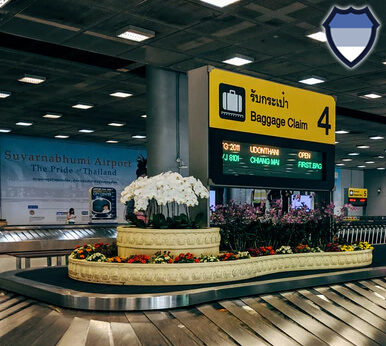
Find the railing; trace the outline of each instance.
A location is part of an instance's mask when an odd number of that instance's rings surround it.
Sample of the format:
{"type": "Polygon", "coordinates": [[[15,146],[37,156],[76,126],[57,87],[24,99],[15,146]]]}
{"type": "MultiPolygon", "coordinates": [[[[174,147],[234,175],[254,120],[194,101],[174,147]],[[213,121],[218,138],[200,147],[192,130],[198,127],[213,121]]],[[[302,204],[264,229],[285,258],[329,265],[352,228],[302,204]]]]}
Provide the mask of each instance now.
{"type": "Polygon", "coordinates": [[[361,241],[366,241],[373,245],[378,244],[386,244],[386,222],[369,223],[369,222],[364,223],[351,223],[350,225],[344,226],[342,228],[337,235],[342,238],[346,239],[348,243],[353,243],[361,241]]]}

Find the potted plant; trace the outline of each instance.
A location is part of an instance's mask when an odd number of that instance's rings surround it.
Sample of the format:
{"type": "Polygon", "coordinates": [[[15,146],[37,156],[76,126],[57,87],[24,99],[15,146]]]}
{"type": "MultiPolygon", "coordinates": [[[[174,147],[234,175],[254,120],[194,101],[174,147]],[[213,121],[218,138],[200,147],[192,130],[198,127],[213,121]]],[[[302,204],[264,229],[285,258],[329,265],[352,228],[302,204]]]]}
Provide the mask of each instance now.
{"type": "Polygon", "coordinates": [[[194,252],[198,256],[211,254],[218,255],[220,239],[219,228],[201,228],[200,223],[202,215],[198,215],[193,219],[191,218],[190,209],[198,204],[198,198],[209,198],[209,192],[200,181],[192,177],[182,177],[179,173],[167,172],[151,177],[140,177],[125,188],[121,195],[121,203],[125,204],[130,200],[134,200],[136,212],[129,214],[128,218],[134,226],[121,226],[117,228],[117,243],[119,256],[128,256],[138,254],[152,255],[157,251],[170,251],[172,255],[176,256],[181,253],[194,252]]]}

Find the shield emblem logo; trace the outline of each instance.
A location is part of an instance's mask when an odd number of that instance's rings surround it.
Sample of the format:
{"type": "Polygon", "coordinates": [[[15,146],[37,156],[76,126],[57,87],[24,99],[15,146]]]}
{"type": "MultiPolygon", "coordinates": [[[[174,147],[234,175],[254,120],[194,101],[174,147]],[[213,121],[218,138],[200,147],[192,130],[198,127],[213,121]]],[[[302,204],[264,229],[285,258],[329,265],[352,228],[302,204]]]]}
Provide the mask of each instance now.
{"type": "Polygon", "coordinates": [[[347,9],[342,9],[334,7],[328,17],[323,24],[329,45],[336,56],[345,64],[351,68],[358,64],[369,53],[376,39],[377,29],[380,25],[367,6],[361,9],[354,9],[352,6],[347,9]]]}

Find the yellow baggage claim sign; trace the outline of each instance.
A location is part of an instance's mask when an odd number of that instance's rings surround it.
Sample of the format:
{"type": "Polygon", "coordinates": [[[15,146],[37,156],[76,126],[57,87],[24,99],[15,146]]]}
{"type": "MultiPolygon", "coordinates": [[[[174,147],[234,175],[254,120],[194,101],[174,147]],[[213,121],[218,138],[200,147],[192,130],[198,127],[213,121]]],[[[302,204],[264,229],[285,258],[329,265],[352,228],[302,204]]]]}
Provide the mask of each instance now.
{"type": "Polygon", "coordinates": [[[209,126],[213,128],[278,137],[313,142],[335,145],[336,104],[333,97],[256,78],[217,69],[213,69],[209,75],[209,103],[210,107],[209,126]]]}

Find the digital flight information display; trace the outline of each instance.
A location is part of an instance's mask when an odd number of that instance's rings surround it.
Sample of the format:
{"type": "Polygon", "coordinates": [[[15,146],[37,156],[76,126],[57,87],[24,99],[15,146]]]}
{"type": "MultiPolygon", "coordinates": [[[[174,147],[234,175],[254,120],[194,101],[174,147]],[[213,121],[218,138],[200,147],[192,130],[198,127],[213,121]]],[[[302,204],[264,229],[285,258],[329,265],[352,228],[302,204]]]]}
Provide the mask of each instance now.
{"type": "Polygon", "coordinates": [[[274,178],[289,178],[313,180],[323,180],[323,172],[324,166],[323,157],[323,153],[304,149],[298,149],[267,145],[256,143],[245,143],[236,141],[222,140],[222,172],[224,175],[243,176],[260,176],[274,178]]]}

